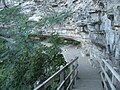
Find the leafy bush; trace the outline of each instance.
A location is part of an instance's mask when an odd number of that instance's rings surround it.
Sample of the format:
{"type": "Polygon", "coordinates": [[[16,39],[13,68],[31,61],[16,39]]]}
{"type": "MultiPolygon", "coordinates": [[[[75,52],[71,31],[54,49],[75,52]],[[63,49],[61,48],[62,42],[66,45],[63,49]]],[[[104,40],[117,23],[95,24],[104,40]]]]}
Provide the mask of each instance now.
{"type": "Polygon", "coordinates": [[[69,44],[74,45],[80,45],[81,43],[81,42],[69,39],[65,39],[58,36],[58,35],[53,33],[49,38],[48,36],[48,42],[53,44],[54,45],[71,45],[69,44]]]}
{"type": "Polygon", "coordinates": [[[40,21],[36,24],[41,27],[41,26],[50,25],[54,25],[62,23],[69,17],[70,17],[72,13],[68,12],[62,12],[64,13],[57,14],[46,16],[40,21]]]}
{"type": "Polygon", "coordinates": [[[40,82],[41,83],[50,76],[57,70],[58,70],[60,65],[64,65],[65,63],[64,59],[61,53],[61,51],[57,45],[54,45],[50,47],[47,47],[41,44],[40,43],[39,39],[37,39],[33,36],[39,36],[40,34],[38,33],[33,35],[31,32],[36,25],[38,25],[38,23],[36,22],[32,22],[28,21],[28,19],[24,14],[20,13],[20,8],[16,7],[11,7],[13,8],[6,8],[1,11],[0,12],[0,23],[2,27],[0,27],[1,31],[0,32],[0,39],[2,40],[0,43],[0,59],[3,60],[3,64],[2,68],[0,72],[0,89],[3,90],[29,90],[33,89],[33,85],[38,79],[40,82]]]}
{"type": "Polygon", "coordinates": [[[53,33],[54,34],[50,34],[52,35],[48,38],[48,42],[53,44],[54,45],[65,45],[64,39],[59,38],[58,35],[53,33]]]}

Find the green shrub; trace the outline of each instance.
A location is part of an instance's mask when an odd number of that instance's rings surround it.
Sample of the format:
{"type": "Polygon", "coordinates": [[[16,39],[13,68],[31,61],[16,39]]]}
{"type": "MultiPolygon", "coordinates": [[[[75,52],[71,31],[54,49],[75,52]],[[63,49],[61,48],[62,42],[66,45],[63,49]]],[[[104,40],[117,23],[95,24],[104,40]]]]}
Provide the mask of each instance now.
{"type": "MultiPolygon", "coordinates": [[[[0,71],[0,90],[31,90],[33,89],[33,85],[38,79],[41,83],[58,70],[60,65],[64,65],[65,63],[63,56],[61,53],[61,51],[57,45],[54,45],[50,47],[47,47],[41,44],[39,40],[35,38],[42,34],[41,33],[31,34],[31,32],[36,25],[38,25],[38,23],[28,21],[28,19],[24,14],[20,13],[20,8],[16,7],[11,7],[13,8],[7,8],[0,11],[0,24],[3,24],[7,26],[5,27],[0,27],[1,31],[0,33],[0,37],[5,37],[0,39],[2,39],[2,42],[0,42],[0,59],[4,60],[3,61],[3,65],[0,71]]],[[[56,42],[55,42],[56,44],[58,43],[56,42]]]]}

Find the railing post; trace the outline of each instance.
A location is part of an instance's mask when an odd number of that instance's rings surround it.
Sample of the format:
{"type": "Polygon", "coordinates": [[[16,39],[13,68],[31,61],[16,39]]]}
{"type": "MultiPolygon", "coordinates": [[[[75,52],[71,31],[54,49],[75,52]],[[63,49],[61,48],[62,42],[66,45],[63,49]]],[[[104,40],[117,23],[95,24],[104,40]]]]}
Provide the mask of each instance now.
{"type": "Polygon", "coordinates": [[[112,81],[113,85],[116,85],[116,79],[114,75],[112,73],[112,81]]]}
{"type": "MultiPolygon", "coordinates": [[[[102,61],[101,60],[100,65],[105,71],[106,73],[105,67],[106,69],[106,66],[104,62],[102,61]]],[[[107,81],[106,77],[103,77],[105,83],[106,79],[107,81]]],[[[102,71],[102,76],[104,73],[102,69],[102,71]]]]}
{"type": "MultiPolygon", "coordinates": [[[[76,85],[76,76],[75,76],[77,73],[77,69],[75,69],[74,74],[75,79],[74,80],[74,85],[76,85]]],[[[74,69],[76,66],[75,64],[74,69]]]]}
{"type": "MultiPolygon", "coordinates": [[[[104,68],[106,73],[108,74],[108,71],[107,73],[108,69],[108,68],[104,62],[104,68]]],[[[105,81],[107,81],[107,78],[105,76],[105,81]]],[[[105,61],[108,62],[108,60],[105,61]]]]}
{"type": "MultiPolygon", "coordinates": [[[[104,65],[105,69],[105,71],[108,71],[108,69],[106,65],[105,64],[104,62],[105,67],[104,65]]],[[[106,60],[107,63],[109,63],[109,60],[106,60]]]]}
{"type": "MultiPolygon", "coordinates": [[[[106,73],[107,74],[108,74],[107,71],[107,66],[105,64],[105,69],[104,69],[106,73]]],[[[105,77],[105,81],[107,81],[106,75],[105,77]]]]}
{"type": "Polygon", "coordinates": [[[76,77],[74,81],[75,86],[76,84],[78,71],[78,60],[75,62],[75,66],[76,70],[75,68],[75,74],[73,74],[77,76],[76,77]],[[76,67],[77,67],[77,68],[76,69],[76,67]]]}
{"type": "MultiPolygon", "coordinates": [[[[64,72],[65,71],[61,72],[60,77],[60,83],[62,83],[63,82],[65,77],[64,76],[64,72]]],[[[64,86],[60,89],[63,90],[64,90],[64,86]]],[[[62,69],[63,67],[61,64],[60,68],[62,69]]]]}
{"type": "MultiPolygon", "coordinates": [[[[112,73],[112,81],[113,85],[116,85],[117,83],[117,81],[114,75],[112,73]]],[[[114,67],[112,68],[115,70],[118,68],[114,67]]]]}
{"type": "MultiPolygon", "coordinates": [[[[73,63],[70,67],[70,72],[74,71],[73,70],[73,63]]],[[[70,82],[72,82],[73,77],[73,73],[70,77],[70,82]]],[[[70,90],[72,90],[72,86],[74,85],[71,85],[70,88],[70,90]]]]}

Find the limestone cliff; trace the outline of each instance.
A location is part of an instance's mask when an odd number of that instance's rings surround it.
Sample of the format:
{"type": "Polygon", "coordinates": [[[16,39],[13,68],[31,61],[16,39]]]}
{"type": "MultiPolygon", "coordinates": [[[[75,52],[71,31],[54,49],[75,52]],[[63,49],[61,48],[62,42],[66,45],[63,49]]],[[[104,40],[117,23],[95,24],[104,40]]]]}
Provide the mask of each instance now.
{"type": "MultiPolygon", "coordinates": [[[[82,48],[84,48],[85,52],[83,52],[85,55],[89,53],[90,54],[90,58],[94,63],[96,59],[100,60],[101,59],[109,59],[110,62],[111,60],[112,65],[118,67],[116,68],[120,69],[120,31],[119,32],[120,26],[120,0],[30,0],[24,0],[16,1],[18,0],[11,1],[13,0],[7,0],[7,4],[9,4],[9,6],[17,4],[18,5],[19,4],[22,8],[22,12],[23,12],[29,16],[29,20],[40,21],[44,16],[57,14],[65,12],[69,12],[73,15],[70,17],[64,22],[57,25],[52,25],[54,26],[49,25],[40,29],[41,30],[47,31],[52,30],[57,31],[58,29],[61,31],[67,30],[68,31],[72,31],[75,33],[85,37],[84,40],[84,42],[82,42],[82,48]]],[[[0,6],[3,7],[4,7],[2,0],[1,1],[0,6]]]]}

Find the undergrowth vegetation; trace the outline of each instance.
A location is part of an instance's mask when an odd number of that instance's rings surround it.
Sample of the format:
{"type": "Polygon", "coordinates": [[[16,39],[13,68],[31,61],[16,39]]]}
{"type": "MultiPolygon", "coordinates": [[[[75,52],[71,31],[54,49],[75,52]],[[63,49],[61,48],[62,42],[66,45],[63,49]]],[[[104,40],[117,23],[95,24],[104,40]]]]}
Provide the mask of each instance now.
{"type": "Polygon", "coordinates": [[[42,34],[38,32],[34,33],[31,33],[36,26],[39,27],[41,27],[48,23],[52,25],[53,24],[58,23],[65,20],[69,15],[65,14],[61,14],[57,16],[59,17],[53,18],[55,16],[45,17],[42,21],[38,22],[28,21],[28,17],[22,13],[21,12],[19,7],[13,7],[11,8],[4,8],[4,9],[0,11],[0,57],[0,61],[3,61],[2,65],[0,62],[0,90],[32,90],[33,88],[33,86],[36,81],[40,81],[40,83],[41,83],[50,76],[58,70],[61,65],[65,65],[66,64],[64,60],[62,53],[61,55],[61,50],[58,46],[59,43],[56,38],[53,37],[53,41],[52,41],[54,44],[52,46],[48,47],[40,43],[39,36],[42,34]],[[38,38],[35,37],[38,36],[38,38]]]}
{"type": "Polygon", "coordinates": [[[54,34],[54,33],[49,37],[47,38],[48,42],[53,44],[56,45],[62,46],[67,45],[73,45],[73,46],[77,45],[81,45],[81,42],[77,41],[67,38],[66,39],[58,36],[60,35],[58,34],[54,34]]]}

